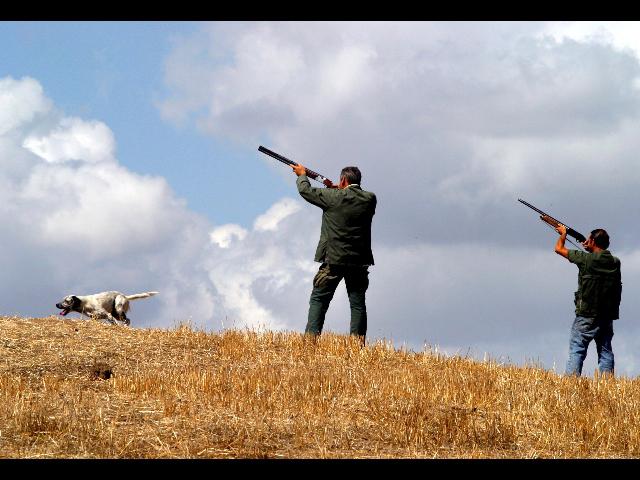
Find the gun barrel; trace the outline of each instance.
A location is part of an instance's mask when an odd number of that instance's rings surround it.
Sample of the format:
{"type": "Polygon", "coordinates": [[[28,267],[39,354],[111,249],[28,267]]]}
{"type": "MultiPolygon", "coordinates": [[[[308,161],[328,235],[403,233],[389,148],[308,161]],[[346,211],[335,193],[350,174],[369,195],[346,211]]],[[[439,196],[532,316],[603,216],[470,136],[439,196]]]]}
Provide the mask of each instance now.
{"type": "MultiPolygon", "coordinates": [[[[260,145],[258,148],[259,151],[268,155],[290,166],[297,165],[297,163],[267,148],[260,145]]],[[[322,183],[327,178],[320,174],[305,167],[306,175],[322,183]]]]}
{"type": "Polygon", "coordinates": [[[296,163],[289,159],[277,153],[262,146],[259,146],[258,150],[261,152],[266,154],[286,164],[291,165],[296,165],[296,163]]]}
{"type": "Polygon", "coordinates": [[[552,217],[541,210],[537,208],[529,203],[521,199],[518,199],[518,201],[537,212],[550,218],[553,219],[553,217],[552,217]]]}
{"type": "Polygon", "coordinates": [[[517,200],[522,203],[538,213],[549,218],[549,219],[554,221],[558,223],[563,223],[545,212],[539,209],[527,202],[521,199],[517,200]]]}

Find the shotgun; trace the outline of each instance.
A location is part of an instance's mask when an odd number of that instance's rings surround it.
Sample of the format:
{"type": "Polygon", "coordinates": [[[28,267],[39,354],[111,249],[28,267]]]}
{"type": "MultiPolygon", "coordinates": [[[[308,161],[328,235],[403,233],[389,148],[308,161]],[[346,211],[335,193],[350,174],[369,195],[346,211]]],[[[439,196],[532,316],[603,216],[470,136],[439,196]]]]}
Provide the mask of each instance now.
{"type": "MultiPolygon", "coordinates": [[[[263,153],[272,157],[290,166],[297,165],[297,163],[277,153],[262,146],[259,146],[258,150],[263,153]]],[[[323,183],[328,180],[330,182],[331,182],[328,178],[305,167],[306,173],[307,176],[321,183],[323,183]]]]}
{"type": "MultiPolygon", "coordinates": [[[[540,214],[540,219],[555,228],[560,224],[567,225],[562,222],[552,217],[548,214],[539,209],[525,201],[519,198],[518,201],[540,214]]],[[[581,243],[587,240],[582,234],[571,228],[567,226],[567,235],[571,236],[581,243]]]]}

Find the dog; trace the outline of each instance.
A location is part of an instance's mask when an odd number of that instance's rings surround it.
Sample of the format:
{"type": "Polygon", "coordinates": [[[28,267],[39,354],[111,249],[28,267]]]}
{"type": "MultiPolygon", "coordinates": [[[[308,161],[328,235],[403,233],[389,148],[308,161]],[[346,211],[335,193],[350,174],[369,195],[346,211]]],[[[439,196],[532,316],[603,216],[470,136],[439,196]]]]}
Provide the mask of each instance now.
{"type": "Polygon", "coordinates": [[[147,292],[130,295],[125,295],[116,291],[108,291],[95,294],[82,296],[72,295],[66,296],[61,302],[56,303],[56,307],[62,310],[59,315],[65,316],[73,311],[95,318],[106,320],[113,324],[120,322],[126,325],[130,325],[130,319],[125,315],[129,310],[129,301],[139,299],[150,297],[160,292],[147,292]]]}

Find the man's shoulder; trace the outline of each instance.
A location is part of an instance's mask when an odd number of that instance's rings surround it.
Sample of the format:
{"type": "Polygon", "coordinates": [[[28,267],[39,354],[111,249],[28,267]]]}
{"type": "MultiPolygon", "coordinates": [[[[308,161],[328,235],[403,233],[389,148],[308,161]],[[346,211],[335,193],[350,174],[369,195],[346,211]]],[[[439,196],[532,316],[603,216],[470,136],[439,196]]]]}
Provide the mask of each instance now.
{"type": "Polygon", "coordinates": [[[591,254],[587,252],[583,252],[578,250],[570,249],[568,252],[567,257],[570,262],[578,264],[579,263],[584,263],[588,258],[591,254]]]}
{"type": "Polygon", "coordinates": [[[375,193],[371,191],[363,189],[360,185],[352,185],[354,186],[350,186],[343,190],[345,193],[349,191],[356,193],[358,195],[368,198],[375,199],[376,197],[375,193]]]}
{"type": "Polygon", "coordinates": [[[359,200],[362,204],[366,204],[370,209],[375,209],[377,205],[377,198],[374,192],[361,189],[358,189],[356,194],[359,200]]]}
{"type": "Polygon", "coordinates": [[[600,252],[603,256],[612,258],[614,260],[619,262],[620,261],[618,257],[614,255],[607,249],[600,252]]]}
{"type": "Polygon", "coordinates": [[[621,263],[620,259],[616,256],[615,256],[608,250],[603,250],[603,251],[599,253],[598,258],[604,263],[610,265],[612,264],[619,268],[621,264],[621,263]]]}
{"type": "Polygon", "coordinates": [[[361,190],[366,193],[368,195],[372,197],[376,197],[376,194],[374,192],[367,190],[363,190],[365,189],[361,190]]]}
{"type": "Polygon", "coordinates": [[[364,195],[371,199],[375,199],[377,198],[375,193],[370,191],[364,190],[361,191],[365,194],[364,195]]]}
{"type": "Polygon", "coordinates": [[[593,270],[598,271],[603,270],[619,270],[621,263],[619,259],[611,254],[607,249],[599,252],[584,252],[576,250],[569,250],[567,257],[569,261],[578,265],[587,270],[593,270]]]}

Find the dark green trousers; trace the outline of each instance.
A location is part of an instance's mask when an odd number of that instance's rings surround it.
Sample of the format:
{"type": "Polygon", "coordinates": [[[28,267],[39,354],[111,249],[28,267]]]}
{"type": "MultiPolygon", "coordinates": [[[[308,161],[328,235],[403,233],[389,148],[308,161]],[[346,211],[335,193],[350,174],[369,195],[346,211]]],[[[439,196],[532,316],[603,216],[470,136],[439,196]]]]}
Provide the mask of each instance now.
{"type": "Polygon", "coordinates": [[[365,337],[367,328],[367,316],[365,300],[365,294],[369,284],[368,273],[368,266],[331,265],[323,263],[320,267],[318,272],[314,278],[312,291],[309,303],[308,321],[306,326],[305,333],[317,335],[321,333],[324,323],[327,310],[339,283],[344,278],[348,295],[351,311],[350,334],[365,337]]]}

